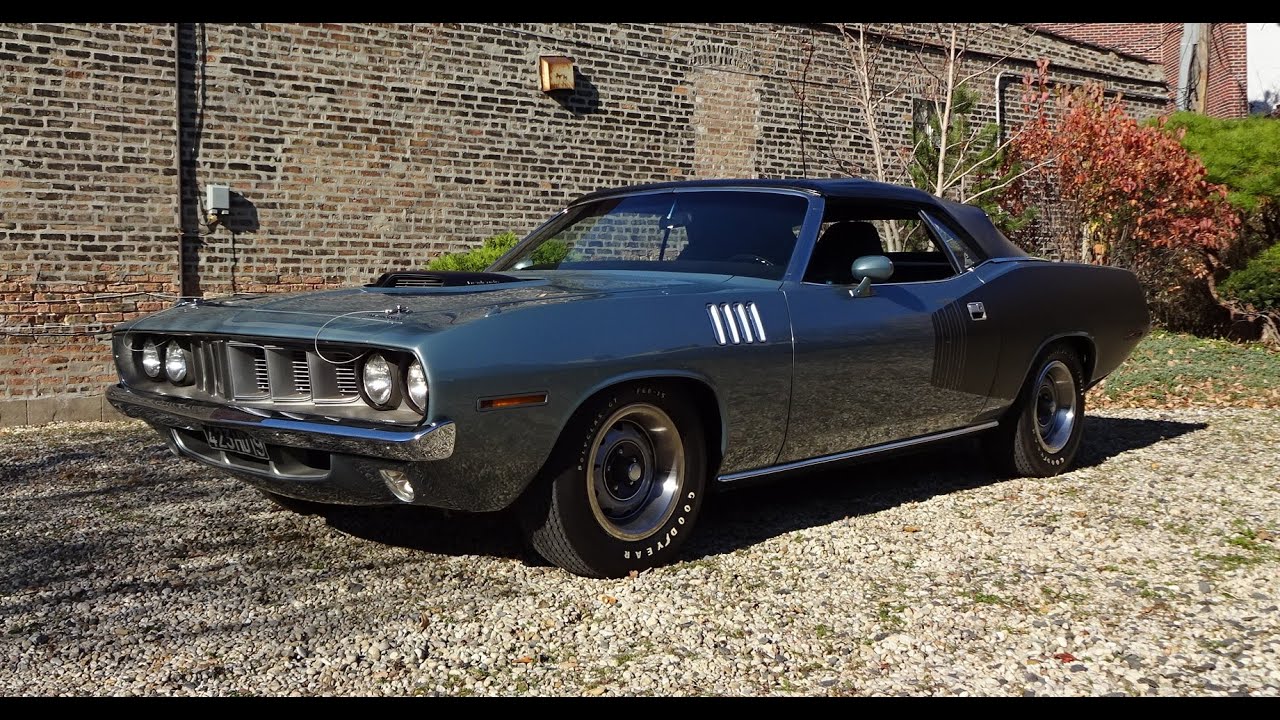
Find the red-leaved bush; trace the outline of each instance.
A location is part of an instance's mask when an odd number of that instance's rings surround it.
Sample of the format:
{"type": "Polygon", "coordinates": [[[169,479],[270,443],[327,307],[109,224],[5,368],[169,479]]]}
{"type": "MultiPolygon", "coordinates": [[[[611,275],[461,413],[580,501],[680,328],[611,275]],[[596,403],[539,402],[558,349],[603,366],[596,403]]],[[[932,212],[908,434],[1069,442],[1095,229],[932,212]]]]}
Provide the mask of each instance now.
{"type": "Polygon", "coordinates": [[[1208,182],[1202,162],[1179,143],[1180,136],[1156,126],[1140,124],[1126,113],[1119,97],[1106,97],[1100,84],[1092,83],[1068,92],[1050,92],[1047,61],[1040,61],[1035,75],[1024,78],[1024,102],[1031,117],[1011,142],[1009,161],[1030,169],[1001,201],[1016,214],[1037,197],[1049,197],[1059,205],[1052,214],[1066,221],[1057,243],[1067,258],[1126,267],[1139,275],[1159,316],[1186,299],[1181,296],[1194,285],[1212,291],[1212,277],[1220,266],[1218,256],[1236,239],[1240,217],[1226,201],[1226,187],[1208,182]]]}

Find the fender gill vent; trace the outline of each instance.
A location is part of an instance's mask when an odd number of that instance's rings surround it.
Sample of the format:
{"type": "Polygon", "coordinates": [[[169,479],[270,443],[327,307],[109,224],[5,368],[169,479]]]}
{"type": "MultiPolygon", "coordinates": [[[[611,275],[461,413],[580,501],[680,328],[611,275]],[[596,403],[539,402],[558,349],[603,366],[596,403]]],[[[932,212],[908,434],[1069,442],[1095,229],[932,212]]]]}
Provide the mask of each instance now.
{"type": "Polygon", "coordinates": [[[711,322],[714,336],[719,345],[760,343],[768,341],[760,313],[755,303],[723,303],[706,305],[711,322]]]}
{"type": "Polygon", "coordinates": [[[958,302],[953,302],[933,313],[931,317],[935,336],[934,353],[931,384],[937,387],[952,389],[959,389],[963,379],[966,353],[966,340],[965,313],[958,302]]]}

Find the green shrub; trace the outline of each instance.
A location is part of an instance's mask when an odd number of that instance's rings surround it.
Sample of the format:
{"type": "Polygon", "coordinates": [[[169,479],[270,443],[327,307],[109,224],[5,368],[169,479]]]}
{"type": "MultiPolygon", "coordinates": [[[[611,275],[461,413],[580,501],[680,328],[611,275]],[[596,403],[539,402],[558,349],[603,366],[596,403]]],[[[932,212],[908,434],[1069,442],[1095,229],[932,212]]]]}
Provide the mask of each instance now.
{"type": "Polygon", "coordinates": [[[493,236],[484,240],[480,246],[464,252],[456,253],[447,253],[436,258],[429,262],[427,267],[431,270],[480,272],[485,270],[504,254],[518,243],[521,238],[512,232],[508,231],[493,236]]]}
{"type": "Polygon", "coordinates": [[[1178,112],[1170,116],[1165,128],[1174,131],[1186,129],[1180,143],[1200,157],[1206,168],[1208,181],[1226,186],[1229,192],[1228,199],[1237,208],[1248,213],[1257,210],[1261,202],[1280,199],[1280,123],[1274,119],[1259,117],[1231,119],[1213,118],[1190,112],[1178,112]]]}
{"type": "Polygon", "coordinates": [[[1274,314],[1280,311],[1280,252],[1275,246],[1280,240],[1280,123],[1276,119],[1257,117],[1234,119],[1213,118],[1193,113],[1179,112],[1170,117],[1165,129],[1176,132],[1184,129],[1180,143],[1201,158],[1209,180],[1224,185],[1228,191],[1228,200],[1239,213],[1242,223],[1237,238],[1219,252],[1218,258],[1227,276],[1221,280],[1219,295],[1226,301],[1274,314]]]}
{"type": "MultiPolygon", "coordinates": [[[[519,242],[521,238],[509,231],[491,237],[483,241],[482,245],[465,252],[444,254],[429,262],[427,266],[429,270],[480,272],[485,270],[519,242]]],[[[534,267],[558,264],[568,253],[568,245],[563,241],[552,239],[541,244],[533,254],[532,259],[534,267]]]]}
{"type": "Polygon", "coordinates": [[[1240,303],[1249,305],[1259,311],[1280,311],[1280,243],[1255,257],[1243,268],[1234,272],[1228,276],[1221,286],[1222,293],[1240,303]]]}

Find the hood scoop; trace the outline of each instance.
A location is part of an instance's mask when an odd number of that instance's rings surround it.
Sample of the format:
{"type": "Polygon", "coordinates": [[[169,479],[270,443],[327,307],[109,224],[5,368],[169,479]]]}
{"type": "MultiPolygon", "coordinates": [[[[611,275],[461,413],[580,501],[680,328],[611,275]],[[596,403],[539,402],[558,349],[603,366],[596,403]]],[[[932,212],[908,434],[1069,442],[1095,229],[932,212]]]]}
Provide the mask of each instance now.
{"type": "Polygon", "coordinates": [[[520,281],[520,278],[495,273],[481,272],[446,271],[397,271],[382,274],[376,281],[365,287],[402,287],[423,288],[477,286],[494,285],[520,281]]]}

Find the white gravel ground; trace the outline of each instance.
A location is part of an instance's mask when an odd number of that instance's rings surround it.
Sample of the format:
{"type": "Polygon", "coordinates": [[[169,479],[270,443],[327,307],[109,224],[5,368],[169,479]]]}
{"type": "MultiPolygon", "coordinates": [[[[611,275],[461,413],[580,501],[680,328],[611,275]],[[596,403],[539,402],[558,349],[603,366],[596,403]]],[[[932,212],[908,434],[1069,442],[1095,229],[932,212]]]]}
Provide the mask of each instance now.
{"type": "Polygon", "coordinates": [[[1125,695],[1280,694],[1280,411],[1199,410],[1195,411],[1110,411],[1089,419],[1082,469],[1045,480],[993,480],[968,446],[838,471],[713,498],[682,563],[620,581],[593,581],[528,562],[506,516],[451,516],[411,508],[338,510],[326,518],[279,511],[253,490],[192,463],[175,460],[144,425],[98,423],[0,431],[0,695],[117,694],[770,694],[1125,695]]]}

